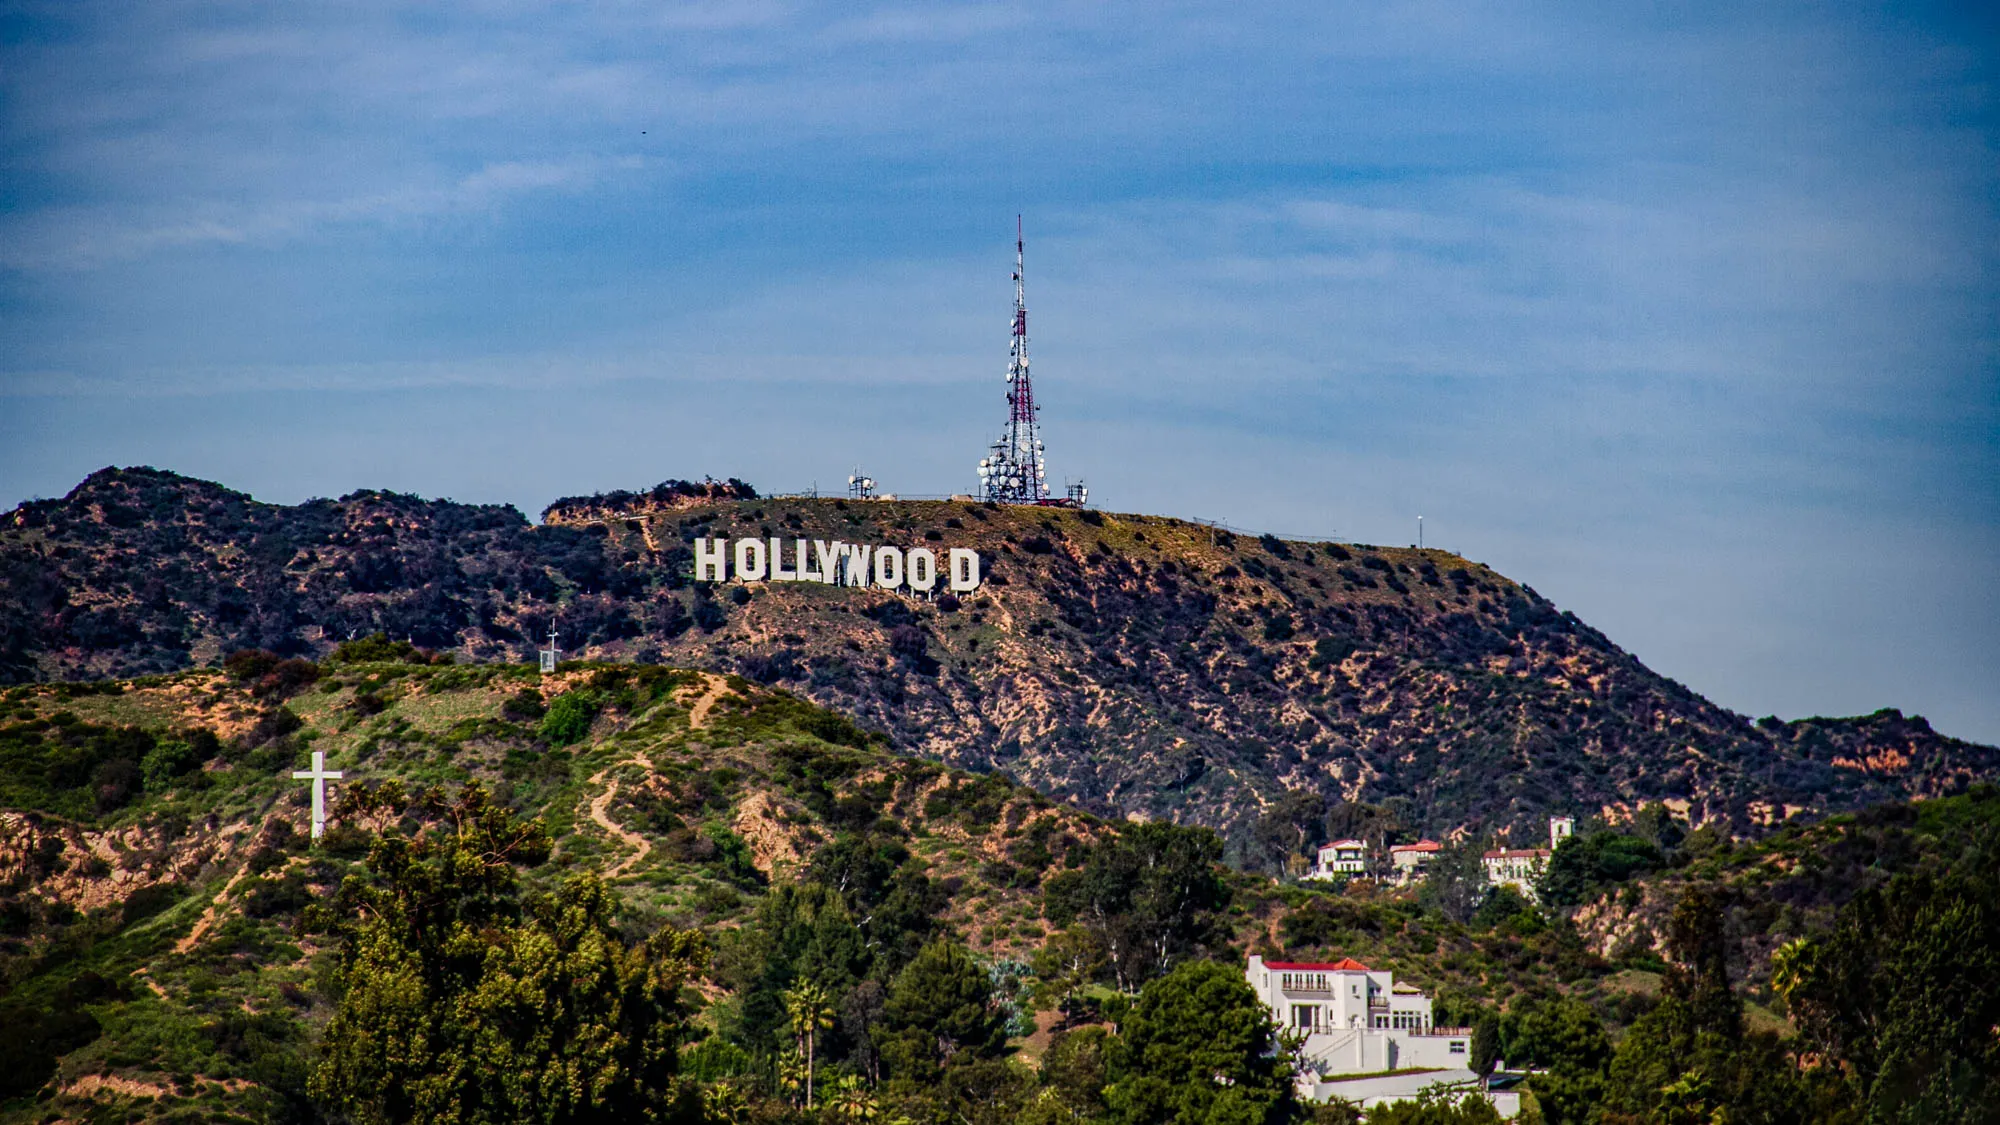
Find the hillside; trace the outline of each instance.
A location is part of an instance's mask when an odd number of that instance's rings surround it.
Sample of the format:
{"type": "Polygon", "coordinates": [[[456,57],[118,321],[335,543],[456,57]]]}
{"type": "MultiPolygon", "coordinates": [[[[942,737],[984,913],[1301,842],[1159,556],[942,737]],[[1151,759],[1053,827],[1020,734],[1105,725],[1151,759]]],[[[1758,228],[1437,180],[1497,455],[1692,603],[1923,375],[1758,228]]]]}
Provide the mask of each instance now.
{"type": "Polygon", "coordinates": [[[413,832],[448,813],[448,796],[469,780],[547,825],[556,847],[530,883],[547,887],[569,872],[594,871],[613,887],[623,924],[644,933],[664,924],[709,931],[718,951],[709,996],[734,999],[709,1013],[716,1025],[747,1019],[760,940],[774,906],[813,878],[838,883],[870,906],[858,923],[877,942],[955,932],[987,958],[1025,960],[1045,935],[1036,887],[1105,831],[1098,823],[998,777],[977,777],[891,753],[844,718],[734,678],[690,671],[567,664],[551,678],[520,669],[434,666],[389,659],[326,666],[237,664],[234,675],[200,670],[133,682],[8,688],[0,707],[0,1019],[33,1030],[0,1050],[1,1100],[41,1090],[40,1105],[81,1105],[102,1090],[271,1120],[299,1095],[305,1048],[326,1016],[325,942],[300,917],[355,872],[377,833],[413,832]],[[307,787],[287,777],[312,748],[347,776],[333,787],[328,836],[310,847],[307,787]],[[30,1016],[82,1008],[88,1017],[30,1016]],[[446,807],[423,796],[441,785],[446,807]]]}
{"type": "Polygon", "coordinates": [[[1732,942],[1732,969],[1737,978],[1767,999],[1772,957],[1786,942],[1828,930],[1836,913],[1859,897],[1904,876],[1991,878],[2000,863],[2000,788],[1981,782],[1962,795],[1917,802],[1889,802],[1807,824],[1792,824],[1765,838],[1683,857],[1680,863],[1621,885],[1606,885],[1573,912],[1581,937],[1596,953],[1615,959],[1623,951],[1654,948],[1676,903],[1693,887],[1713,888],[1723,908],[1732,942]]]}
{"type": "Polygon", "coordinates": [[[2000,750],[1948,738],[1893,711],[1858,719],[1750,722],[1661,676],[1527,587],[1449,552],[1249,539],[1166,518],[976,504],[752,498],[746,485],[680,486],[558,503],[538,527],[511,510],[371,492],[284,508],[158,470],[103,470],[63,499],[28,503],[0,521],[0,670],[15,680],[86,679],[206,666],[238,647],[323,656],[338,639],[379,630],[472,661],[523,661],[551,626],[575,654],[732,671],[838,708],[910,751],[961,767],[996,771],[1101,815],[1158,817],[1223,828],[1240,849],[1273,799],[1301,790],[1321,800],[1397,801],[1400,820],[1423,831],[1530,829],[1546,811],[1593,813],[1656,801],[1743,831],[1802,810],[1822,812],[1953,791],[2000,772],[2000,750]],[[815,584],[694,586],[689,542],[699,534],[837,538],[976,547],[989,581],[960,605],[815,584]]]}
{"type": "Polygon", "coordinates": [[[783,1116],[784,988],[808,978],[831,990],[825,1066],[926,1120],[952,1120],[950,1098],[974,1098],[996,1123],[1069,1079],[1049,1061],[1065,1011],[1090,1024],[1170,964],[1215,959],[1233,974],[1245,950],[1300,959],[1358,958],[1436,995],[1440,1023],[1494,1023],[1508,1050],[1538,1065],[1563,1065],[1546,1029],[1563,1025],[1600,1044],[1661,1010],[1667,913],[1696,887],[1721,895],[1734,986],[1751,996],[1750,1027],[1783,1028],[1767,962],[1776,942],[1826,934],[1855,895],[1910,871],[1989,876],[2000,811],[1991,785],[1913,806],[1894,804],[1737,844],[1712,831],[1689,836],[1665,868],[1599,889],[1575,913],[1536,911],[1511,895],[1463,898],[1446,882],[1415,890],[1286,886],[1219,867],[1219,845],[1203,831],[1102,822],[993,775],[971,775],[897,753],[846,718],[737,677],[663,667],[569,662],[547,677],[521,667],[440,664],[410,646],[373,639],[319,663],[237,654],[226,668],[102,683],[13,686],[0,693],[0,1022],[0,1120],[326,1120],[306,1078],[335,1049],[325,1030],[347,991],[340,935],[313,912],[339,914],[354,881],[381,877],[371,846],[462,828],[461,784],[476,781],[519,818],[539,817],[553,846],[520,872],[530,892],[547,892],[582,872],[605,880],[620,933],[696,933],[713,951],[687,996],[702,1038],[681,1060],[728,1122],[783,1116]],[[1007,1065],[931,1089],[880,1080],[883,1003],[927,941],[963,941],[993,983],[992,1018],[1005,1024],[1007,1065]],[[306,786],[288,777],[316,751],[345,776],[333,788],[327,836],[311,844],[306,786]],[[729,1098],[765,1098],[755,1114],[729,1098]]]}

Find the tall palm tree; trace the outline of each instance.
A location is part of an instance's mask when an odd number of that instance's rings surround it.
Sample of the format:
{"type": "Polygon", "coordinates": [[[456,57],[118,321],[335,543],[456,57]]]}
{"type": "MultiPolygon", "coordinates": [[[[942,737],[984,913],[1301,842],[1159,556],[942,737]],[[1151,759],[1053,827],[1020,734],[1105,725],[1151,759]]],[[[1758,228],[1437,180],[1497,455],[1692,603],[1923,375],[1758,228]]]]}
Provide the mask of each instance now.
{"type": "Polygon", "coordinates": [[[806,1058],[807,1078],[806,1105],[811,1106],[814,1100],[814,1076],[817,1033],[832,1028],[834,1013],[831,996],[824,987],[813,981],[803,981],[783,995],[791,1030],[799,1042],[806,1058]]]}

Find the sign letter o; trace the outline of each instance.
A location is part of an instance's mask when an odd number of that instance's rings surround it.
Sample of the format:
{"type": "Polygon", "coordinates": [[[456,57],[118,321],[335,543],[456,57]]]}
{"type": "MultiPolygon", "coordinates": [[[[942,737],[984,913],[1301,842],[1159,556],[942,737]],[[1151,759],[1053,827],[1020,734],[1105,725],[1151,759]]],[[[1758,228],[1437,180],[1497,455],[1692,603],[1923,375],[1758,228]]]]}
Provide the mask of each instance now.
{"type": "Polygon", "coordinates": [[[926,548],[913,548],[907,555],[908,584],[913,589],[920,592],[927,592],[935,587],[937,580],[937,562],[934,553],[926,548]]]}
{"type": "Polygon", "coordinates": [[[766,577],[767,567],[766,545],[759,539],[742,539],[735,542],[734,552],[735,574],[743,581],[760,581],[766,577]]]}
{"type": "Polygon", "coordinates": [[[876,549],[874,563],[874,575],[876,585],[886,589],[895,589],[901,586],[904,580],[904,558],[900,549],[888,546],[883,546],[876,549]]]}

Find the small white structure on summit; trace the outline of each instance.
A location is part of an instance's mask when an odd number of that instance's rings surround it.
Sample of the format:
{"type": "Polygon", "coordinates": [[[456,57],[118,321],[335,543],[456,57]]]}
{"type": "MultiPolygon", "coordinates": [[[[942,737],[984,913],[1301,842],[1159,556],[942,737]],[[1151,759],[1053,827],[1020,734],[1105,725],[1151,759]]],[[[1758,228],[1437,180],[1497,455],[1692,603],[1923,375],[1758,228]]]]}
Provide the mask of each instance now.
{"type": "Polygon", "coordinates": [[[294,779],[311,781],[311,795],[312,808],[310,836],[315,840],[323,835],[325,823],[325,781],[343,778],[342,771],[329,771],[324,768],[323,751],[314,750],[311,754],[311,769],[307,771],[296,771],[291,774],[294,779]]]}
{"type": "Polygon", "coordinates": [[[1482,1093],[1470,1064],[1471,1028],[1435,1026],[1432,999],[1415,986],[1396,981],[1391,971],[1375,970],[1349,957],[1330,962],[1267,961],[1253,953],[1247,960],[1246,979],[1282,1030],[1302,1036],[1304,1069],[1297,1081],[1300,1096],[1315,1100],[1338,1097],[1368,1105],[1411,1099],[1427,1088],[1439,1086],[1471,1096],[1489,1096],[1503,1117],[1518,1111],[1518,1095],[1482,1093]]]}

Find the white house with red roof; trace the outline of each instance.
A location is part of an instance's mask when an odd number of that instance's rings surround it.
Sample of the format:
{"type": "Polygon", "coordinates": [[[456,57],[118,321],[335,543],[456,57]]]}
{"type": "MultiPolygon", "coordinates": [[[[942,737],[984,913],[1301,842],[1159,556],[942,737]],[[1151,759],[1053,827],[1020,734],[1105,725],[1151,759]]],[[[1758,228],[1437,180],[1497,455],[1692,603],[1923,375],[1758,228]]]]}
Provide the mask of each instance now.
{"type": "MultiPolygon", "coordinates": [[[[1375,970],[1349,957],[1329,962],[1268,961],[1252,953],[1246,966],[1246,978],[1282,1030],[1302,1036],[1303,1071],[1297,1080],[1301,1096],[1321,1100],[1335,1095],[1372,1103],[1415,1096],[1422,1089],[1439,1084],[1468,1093],[1478,1088],[1478,1078],[1470,1069],[1471,1028],[1435,1026],[1432,999],[1415,986],[1395,980],[1392,971],[1375,970]]],[[[1495,1097],[1495,1105],[1507,1117],[1515,1107],[1495,1097]]]]}
{"type": "Polygon", "coordinates": [[[1343,839],[1319,846],[1315,865],[1300,878],[1326,880],[1362,874],[1366,872],[1368,847],[1365,841],[1357,839],[1343,839]]]}
{"type": "Polygon", "coordinates": [[[1341,1070],[1364,1071],[1413,1066],[1464,1066],[1468,1060],[1470,1029],[1434,1027],[1431,998],[1410,984],[1395,981],[1392,971],[1373,970],[1350,957],[1331,962],[1266,961],[1253,953],[1249,959],[1246,977],[1281,1027],[1307,1035],[1307,1058],[1321,1058],[1341,1070]]]}

